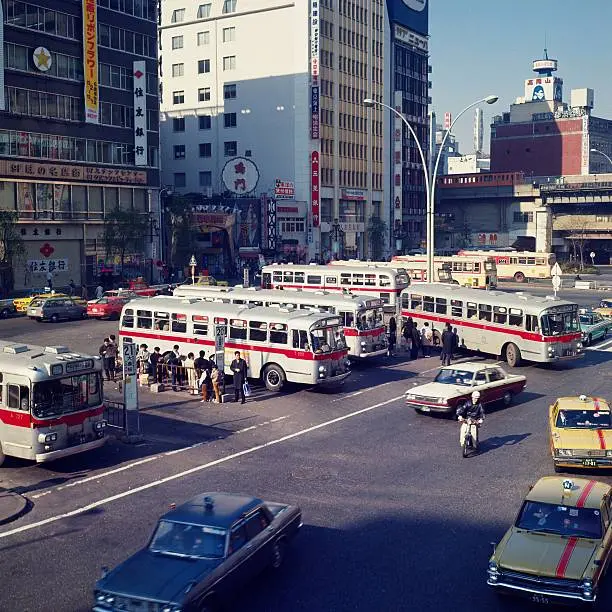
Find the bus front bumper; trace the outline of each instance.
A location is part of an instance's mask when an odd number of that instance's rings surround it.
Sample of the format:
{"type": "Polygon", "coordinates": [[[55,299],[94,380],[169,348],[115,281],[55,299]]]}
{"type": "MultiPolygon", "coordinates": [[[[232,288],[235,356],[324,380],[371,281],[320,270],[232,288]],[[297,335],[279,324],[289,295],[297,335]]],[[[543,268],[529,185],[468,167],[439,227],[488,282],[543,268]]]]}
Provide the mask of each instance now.
{"type": "Polygon", "coordinates": [[[41,463],[55,460],[78,453],[84,452],[98,448],[104,445],[106,441],[106,436],[93,441],[52,451],[35,454],[35,459],[37,463],[41,463]]]}
{"type": "Polygon", "coordinates": [[[331,387],[336,386],[341,384],[350,376],[351,372],[349,371],[330,377],[320,378],[317,380],[316,385],[322,387],[331,387]]]}
{"type": "Polygon", "coordinates": [[[374,350],[369,352],[363,351],[354,356],[360,359],[364,359],[381,356],[387,354],[388,348],[386,347],[380,349],[374,350]]]}

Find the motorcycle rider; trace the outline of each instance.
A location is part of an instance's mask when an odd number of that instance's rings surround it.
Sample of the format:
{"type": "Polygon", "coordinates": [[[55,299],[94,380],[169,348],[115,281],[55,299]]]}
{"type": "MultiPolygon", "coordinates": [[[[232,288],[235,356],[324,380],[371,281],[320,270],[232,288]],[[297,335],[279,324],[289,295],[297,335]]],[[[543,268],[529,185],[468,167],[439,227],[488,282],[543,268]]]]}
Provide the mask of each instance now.
{"type": "Polygon", "coordinates": [[[478,447],[478,426],[482,424],[484,420],[484,409],[480,401],[480,392],[474,391],[471,395],[471,401],[463,403],[457,408],[456,412],[458,419],[461,424],[460,435],[460,446],[463,447],[465,437],[468,431],[468,420],[473,420],[476,424],[472,431],[473,447],[476,451],[478,447]]]}

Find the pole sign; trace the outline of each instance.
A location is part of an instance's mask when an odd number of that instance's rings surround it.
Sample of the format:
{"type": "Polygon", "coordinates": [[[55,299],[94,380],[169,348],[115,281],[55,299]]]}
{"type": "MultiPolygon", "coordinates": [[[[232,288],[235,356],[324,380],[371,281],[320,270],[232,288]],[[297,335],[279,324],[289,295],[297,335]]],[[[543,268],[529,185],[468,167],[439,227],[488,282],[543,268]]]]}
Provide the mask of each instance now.
{"type": "Polygon", "coordinates": [[[134,117],[133,121],[134,127],[134,140],[135,166],[146,166],[148,157],[147,119],[146,98],[146,62],[143,60],[133,61],[133,89],[134,117]]]}
{"type": "Polygon", "coordinates": [[[226,329],[225,325],[219,324],[215,324],[215,346],[216,360],[217,366],[223,373],[224,369],[224,355],[225,345],[226,329]]]}
{"type": "Polygon", "coordinates": [[[123,373],[124,377],[129,376],[136,374],[136,358],[137,348],[136,344],[132,343],[124,342],[122,346],[123,368],[123,373]]]}
{"type": "Polygon", "coordinates": [[[311,203],[312,225],[314,227],[318,227],[320,220],[320,213],[319,174],[319,152],[314,150],[311,154],[311,203]]]}
{"type": "Polygon", "coordinates": [[[249,268],[244,266],[243,271],[243,286],[247,289],[250,285],[249,272],[249,268]]]}
{"type": "Polygon", "coordinates": [[[555,297],[562,284],[561,277],[562,270],[557,261],[551,269],[552,279],[552,284],[554,292],[555,297]]]}
{"type": "Polygon", "coordinates": [[[124,342],[122,346],[123,368],[123,375],[124,379],[123,388],[124,401],[126,410],[134,411],[138,411],[138,392],[136,370],[136,344],[124,342]]]}

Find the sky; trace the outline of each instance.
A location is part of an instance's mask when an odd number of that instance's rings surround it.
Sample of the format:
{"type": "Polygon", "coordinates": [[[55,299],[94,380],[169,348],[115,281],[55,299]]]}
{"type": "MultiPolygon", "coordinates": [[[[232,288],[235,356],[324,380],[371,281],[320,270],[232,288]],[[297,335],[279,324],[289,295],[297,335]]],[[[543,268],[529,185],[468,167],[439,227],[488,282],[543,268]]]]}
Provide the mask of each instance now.
{"type": "MultiPolygon", "coordinates": [[[[429,19],[432,107],[440,124],[446,111],[455,116],[467,105],[490,94],[498,95],[500,99],[495,105],[483,105],[485,124],[485,143],[489,141],[489,127],[492,116],[509,110],[509,105],[524,93],[524,80],[532,76],[531,61],[542,58],[546,39],[549,57],[558,60],[558,70],[555,74],[564,80],[563,99],[569,103],[571,89],[588,87],[596,90],[593,115],[612,120],[612,39],[609,32],[612,22],[612,0],[583,0],[579,2],[568,0],[429,0],[429,19]]],[[[473,111],[468,111],[458,121],[453,130],[458,139],[461,153],[470,153],[473,149],[472,139],[473,111]]]]}

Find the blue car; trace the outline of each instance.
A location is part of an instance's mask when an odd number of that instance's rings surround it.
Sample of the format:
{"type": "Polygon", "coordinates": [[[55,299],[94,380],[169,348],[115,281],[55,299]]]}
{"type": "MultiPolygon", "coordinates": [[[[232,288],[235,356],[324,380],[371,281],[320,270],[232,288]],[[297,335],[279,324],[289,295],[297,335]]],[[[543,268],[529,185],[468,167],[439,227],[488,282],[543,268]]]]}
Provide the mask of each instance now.
{"type": "Polygon", "coordinates": [[[605,338],[612,327],[612,320],[604,318],[600,313],[587,310],[581,310],[579,315],[583,344],[587,347],[597,340],[605,338]]]}
{"type": "Polygon", "coordinates": [[[93,611],[108,612],[131,610],[155,610],[161,612],[209,612],[227,604],[240,588],[266,568],[278,569],[282,563],[287,545],[302,525],[301,512],[297,506],[268,502],[254,497],[224,493],[203,493],[161,517],[148,545],[109,572],[105,572],[95,586],[93,611]]]}

